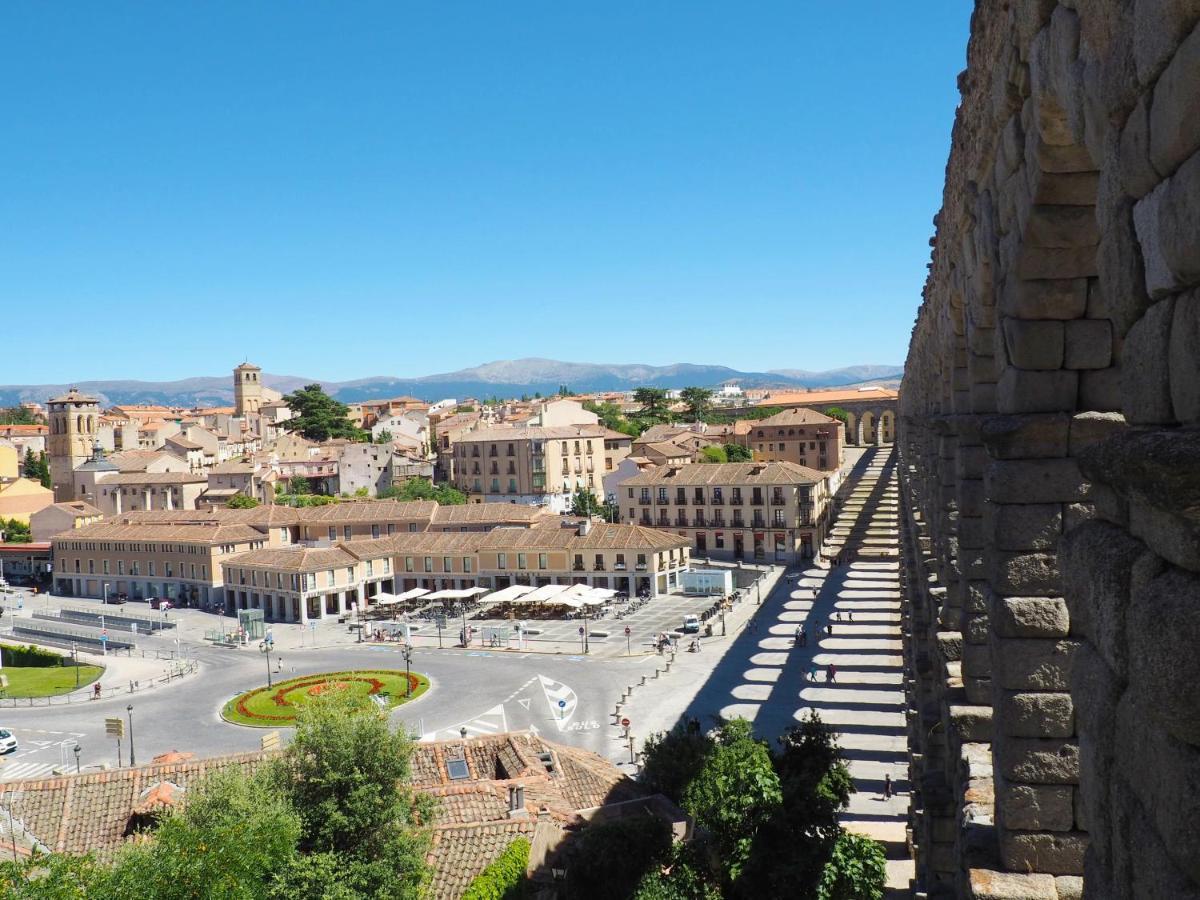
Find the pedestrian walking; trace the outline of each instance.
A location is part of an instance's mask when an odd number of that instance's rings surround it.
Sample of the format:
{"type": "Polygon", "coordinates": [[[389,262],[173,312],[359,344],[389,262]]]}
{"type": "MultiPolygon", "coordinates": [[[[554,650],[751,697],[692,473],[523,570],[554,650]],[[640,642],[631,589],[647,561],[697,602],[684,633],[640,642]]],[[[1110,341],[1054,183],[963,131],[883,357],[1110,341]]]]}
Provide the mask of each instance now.
{"type": "Polygon", "coordinates": [[[834,674],[832,664],[826,668],[825,677],[825,684],[831,684],[834,678],[834,674]]]}
{"type": "Polygon", "coordinates": [[[814,664],[810,666],[808,674],[808,680],[811,682],[816,682],[817,678],[817,666],[814,664]]]}
{"type": "Polygon", "coordinates": [[[835,611],[834,617],[837,621],[841,622],[841,612],[839,611],[835,611]]]}
{"type": "Polygon", "coordinates": [[[794,634],[794,640],[797,645],[801,645],[802,638],[803,634],[803,625],[797,625],[794,634]]]}
{"type": "Polygon", "coordinates": [[[831,683],[835,682],[837,670],[835,664],[829,663],[827,671],[827,680],[831,683]]]}
{"type": "Polygon", "coordinates": [[[848,611],[847,614],[847,619],[848,623],[853,621],[853,616],[852,611],[848,611]]]}
{"type": "Polygon", "coordinates": [[[833,624],[827,621],[826,628],[827,635],[832,635],[833,631],[833,624]]]}
{"type": "Polygon", "coordinates": [[[885,800],[891,799],[893,795],[893,786],[890,774],[885,774],[884,789],[883,794],[885,800]]]}

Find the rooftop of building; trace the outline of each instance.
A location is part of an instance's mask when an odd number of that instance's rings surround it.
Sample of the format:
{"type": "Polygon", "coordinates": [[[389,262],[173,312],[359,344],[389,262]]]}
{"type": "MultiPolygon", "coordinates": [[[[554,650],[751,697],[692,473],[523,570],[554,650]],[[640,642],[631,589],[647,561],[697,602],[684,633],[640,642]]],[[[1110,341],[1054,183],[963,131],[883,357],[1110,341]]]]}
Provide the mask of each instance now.
{"type": "Polygon", "coordinates": [[[621,483],[623,487],[670,485],[689,486],[713,485],[800,484],[814,484],[825,480],[828,476],[810,468],[787,462],[746,462],[742,463],[696,463],[662,466],[642,471],[621,483]]]}
{"type": "Polygon", "coordinates": [[[243,543],[265,539],[263,532],[249,525],[225,523],[214,521],[183,524],[166,523],[125,522],[118,519],[92,524],[54,536],[54,542],[78,541],[179,542],[196,542],[210,544],[243,543]]]}
{"type": "Polygon", "coordinates": [[[837,419],[811,409],[803,407],[797,407],[784,410],[767,418],[755,421],[750,421],[750,430],[763,427],[825,425],[838,425],[837,419]]]}
{"type": "Polygon", "coordinates": [[[593,438],[604,438],[607,429],[599,425],[537,426],[506,426],[500,425],[484,428],[463,434],[458,439],[459,443],[476,442],[498,442],[519,440],[593,438]]]}
{"type": "Polygon", "coordinates": [[[118,472],[101,477],[100,483],[104,485],[177,485],[195,483],[205,483],[208,477],[204,474],[188,472],[118,472]]]}
{"type": "Polygon", "coordinates": [[[807,405],[816,404],[834,404],[838,402],[849,402],[879,400],[896,400],[899,395],[897,390],[880,386],[870,385],[857,388],[843,388],[809,391],[772,391],[759,404],[765,406],[777,406],[785,404],[807,405]]]}

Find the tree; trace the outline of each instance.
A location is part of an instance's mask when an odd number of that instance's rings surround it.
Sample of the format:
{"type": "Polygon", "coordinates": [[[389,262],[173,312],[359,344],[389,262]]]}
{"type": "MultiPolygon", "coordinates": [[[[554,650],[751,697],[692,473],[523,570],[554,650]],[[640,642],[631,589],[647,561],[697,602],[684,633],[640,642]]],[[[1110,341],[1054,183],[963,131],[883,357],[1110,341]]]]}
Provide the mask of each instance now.
{"type": "Polygon", "coordinates": [[[11,425],[21,425],[38,424],[38,418],[28,409],[21,406],[14,406],[0,409],[0,424],[11,425]]]}
{"type": "Polygon", "coordinates": [[[52,487],[47,457],[44,451],[35,455],[31,449],[27,449],[22,464],[22,476],[37,481],[44,487],[48,488],[52,487]]]}
{"type": "Polygon", "coordinates": [[[0,531],[4,536],[4,540],[9,543],[29,543],[32,541],[31,530],[29,524],[16,519],[11,519],[5,520],[0,517],[0,531]]]}
{"type": "Polygon", "coordinates": [[[681,804],[687,787],[702,768],[714,746],[713,739],[696,728],[688,728],[681,724],[669,732],[652,734],[645,741],[643,751],[644,762],[641,780],[649,789],[661,793],[676,803],[681,804]]]}
{"type": "Polygon", "coordinates": [[[311,384],[284,397],[284,402],[293,413],[293,417],[283,422],[282,427],[288,431],[301,433],[307,440],[326,441],[332,438],[345,438],[357,441],[366,440],[366,433],[351,422],[348,416],[348,407],[329,396],[319,384],[311,384]]]}
{"type": "Polygon", "coordinates": [[[667,864],[647,873],[642,879],[633,895],[634,900],[721,900],[721,891],[708,872],[704,861],[697,852],[699,841],[692,844],[678,844],[673,847],[667,864]]]}
{"type": "Polygon", "coordinates": [[[247,509],[259,506],[259,500],[240,492],[233,495],[226,503],[227,508],[234,509],[247,509]]]}
{"type": "Polygon", "coordinates": [[[584,409],[597,415],[600,424],[606,428],[636,437],[640,436],[642,429],[625,417],[618,405],[610,401],[599,403],[592,401],[584,401],[582,405],[584,409]]]}
{"type": "Polygon", "coordinates": [[[385,714],[368,701],[334,696],[324,702],[308,704],[299,714],[295,738],[268,772],[273,789],[286,798],[300,819],[297,847],[303,854],[333,854],[338,882],[363,897],[418,898],[427,875],[425,857],[430,837],[423,826],[432,820],[432,799],[409,788],[412,743],[402,730],[392,732],[385,714]]]}
{"type": "Polygon", "coordinates": [[[558,389],[558,396],[563,397],[567,397],[571,395],[571,392],[569,388],[566,384],[561,384],[558,389]]]}
{"type": "Polygon", "coordinates": [[[389,443],[395,439],[391,431],[387,429],[383,429],[376,436],[374,442],[377,444],[381,445],[389,443]]]}
{"type": "Polygon", "coordinates": [[[312,483],[307,477],[299,476],[294,476],[288,480],[288,492],[294,495],[303,495],[313,493],[312,483]]]}
{"type": "Polygon", "coordinates": [[[829,860],[824,867],[816,895],[819,900],[881,900],[887,882],[886,855],[883,846],[872,839],[843,831],[838,836],[829,860]]]}
{"type": "Polygon", "coordinates": [[[834,406],[827,408],[824,412],[825,415],[839,420],[844,423],[847,423],[849,418],[849,414],[844,408],[834,406]]]}
{"type": "Polygon", "coordinates": [[[728,462],[746,462],[753,461],[753,454],[749,447],[738,444],[724,444],[724,448],[728,462]]]}
{"type": "Polygon", "coordinates": [[[655,422],[665,421],[669,415],[669,408],[668,391],[664,389],[644,387],[634,390],[634,400],[642,406],[638,417],[655,422]]]}
{"type": "Polygon", "coordinates": [[[679,394],[686,406],[688,414],[695,422],[703,421],[711,414],[713,406],[712,399],[714,391],[699,387],[685,387],[679,394]]]}
{"type": "Polygon", "coordinates": [[[531,848],[528,839],[519,836],[469,884],[461,900],[521,900],[531,848]]]}
{"type": "Polygon", "coordinates": [[[467,504],[467,496],[446,482],[435,485],[430,481],[422,478],[414,478],[397,485],[392,485],[380,491],[377,495],[379,499],[394,499],[404,501],[433,500],[444,506],[467,504]]]}
{"type": "Polygon", "coordinates": [[[702,448],[700,452],[701,458],[701,462],[708,463],[724,463],[729,461],[726,449],[720,445],[710,445],[702,448]]]}
{"type": "Polygon", "coordinates": [[[572,495],[570,513],[576,516],[584,516],[601,515],[605,513],[605,507],[590,488],[577,487],[572,495]]]}
{"type": "Polygon", "coordinates": [[[630,819],[593,824],[584,829],[570,846],[567,868],[567,896],[581,900],[623,900],[632,896],[647,873],[658,870],[670,859],[672,838],[669,826],[661,820],[650,816],[638,816],[630,819]]]}

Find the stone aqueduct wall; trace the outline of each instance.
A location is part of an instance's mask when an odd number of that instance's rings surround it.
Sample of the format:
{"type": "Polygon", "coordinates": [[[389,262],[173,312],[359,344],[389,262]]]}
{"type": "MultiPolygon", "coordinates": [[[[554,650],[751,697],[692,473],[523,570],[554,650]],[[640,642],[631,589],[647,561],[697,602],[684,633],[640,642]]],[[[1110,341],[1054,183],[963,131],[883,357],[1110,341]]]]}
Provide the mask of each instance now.
{"type": "Polygon", "coordinates": [[[921,883],[928,895],[985,898],[1200,898],[1200,333],[1200,0],[981,0],[975,12],[929,274],[908,357],[897,432],[907,511],[904,572],[911,601],[907,632],[914,787],[914,840],[921,883]]]}

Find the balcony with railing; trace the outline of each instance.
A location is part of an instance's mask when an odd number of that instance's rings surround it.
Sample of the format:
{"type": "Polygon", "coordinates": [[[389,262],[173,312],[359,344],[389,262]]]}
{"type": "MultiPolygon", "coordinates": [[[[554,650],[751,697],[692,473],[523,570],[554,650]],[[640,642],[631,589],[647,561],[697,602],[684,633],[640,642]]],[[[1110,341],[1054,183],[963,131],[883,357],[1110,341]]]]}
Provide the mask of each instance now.
{"type": "Polygon", "coordinates": [[[694,527],[702,528],[706,526],[706,520],[705,516],[701,513],[696,513],[694,519],[694,527]]]}
{"type": "Polygon", "coordinates": [[[686,515],[680,513],[676,518],[675,523],[677,527],[687,527],[688,523],[686,515]]]}
{"type": "Polygon", "coordinates": [[[643,495],[638,498],[639,505],[647,506],[651,505],[652,501],[651,497],[648,495],[643,495]]]}
{"type": "Polygon", "coordinates": [[[635,565],[635,570],[641,572],[646,571],[648,567],[647,564],[648,563],[640,562],[635,565]]]}
{"type": "Polygon", "coordinates": [[[614,564],[614,571],[625,571],[627,567],[624,562],[619,562],[614,564]]]}
{"type": "Polygon", "coordinates": [[[762,528],[766,527],[766,522],[764,518],[760,515],[756,515],[752,519],[752,523],[751,527],[758,528],[762,528]]]}
{"type": "Polygon", "coordinates": [[[581,572],[586,571],[584,564],[580,561],[572,563],[572,570],[577,572],[581,572]]]}
{"type": "Polygon", "coordinates": [[[750,501],[751,505],[758,506],[764,505],[764,498],[762,494],[755,492],[752,496],[750,501]]]}
{"type": "Polygon", "coordinates": [[[639,520],[639,524],[646,526],[652,526],[653,522],[652,518],[648,514],[644,514],[639,520]]]}

